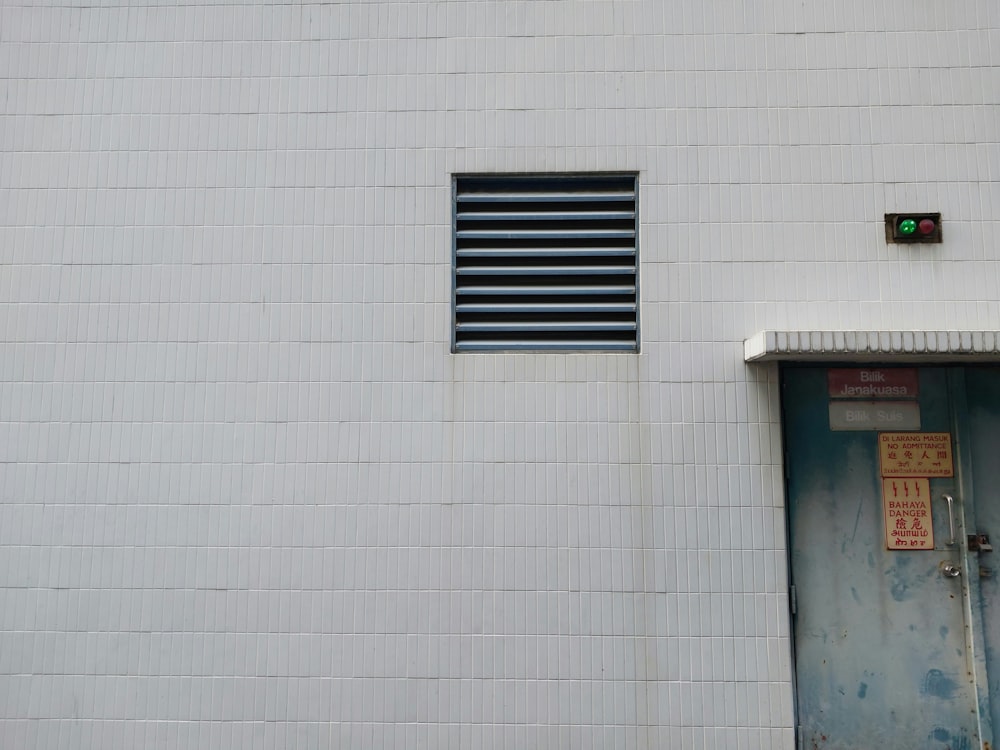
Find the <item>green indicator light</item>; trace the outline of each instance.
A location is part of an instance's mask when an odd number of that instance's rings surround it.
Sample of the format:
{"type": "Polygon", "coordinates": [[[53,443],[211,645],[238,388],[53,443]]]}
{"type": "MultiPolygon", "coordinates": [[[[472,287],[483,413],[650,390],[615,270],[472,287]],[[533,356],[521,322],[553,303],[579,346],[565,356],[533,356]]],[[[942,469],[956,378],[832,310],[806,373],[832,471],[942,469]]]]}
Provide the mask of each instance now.
{"type": "Polygon", "coordinates": [[[898,229],[900,233],[908,235],[913,234],[917,228],[917,222],[912,219],[905,219],[899,223],[898,229]]]}

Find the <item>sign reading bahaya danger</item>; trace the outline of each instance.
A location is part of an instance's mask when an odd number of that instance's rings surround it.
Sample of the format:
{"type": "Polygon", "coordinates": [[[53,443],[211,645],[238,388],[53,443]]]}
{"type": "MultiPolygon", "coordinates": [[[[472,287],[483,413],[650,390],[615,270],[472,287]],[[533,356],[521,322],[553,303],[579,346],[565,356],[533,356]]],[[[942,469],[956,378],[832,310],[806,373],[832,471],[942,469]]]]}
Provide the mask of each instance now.
{"type": "Polygon", "coordinates": [[[887,549],[895,550],[900,549],[934,549],[934,542],[929,481],[927,478],[884,478],[882,492],[883,502],[883,517],[887,549]]]}

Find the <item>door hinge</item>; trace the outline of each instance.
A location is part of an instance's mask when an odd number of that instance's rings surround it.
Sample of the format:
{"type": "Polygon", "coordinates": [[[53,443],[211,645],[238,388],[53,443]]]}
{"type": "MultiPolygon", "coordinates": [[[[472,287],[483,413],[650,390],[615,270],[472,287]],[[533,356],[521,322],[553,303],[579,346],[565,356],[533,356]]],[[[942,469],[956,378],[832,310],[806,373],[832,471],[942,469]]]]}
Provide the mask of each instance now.
{"type": "Polygon", "coordinates": [[[796,586],[792,583],[789,588],[789,600],[790,610],[792,615],[797,615],[797,595],[796,586]]]}

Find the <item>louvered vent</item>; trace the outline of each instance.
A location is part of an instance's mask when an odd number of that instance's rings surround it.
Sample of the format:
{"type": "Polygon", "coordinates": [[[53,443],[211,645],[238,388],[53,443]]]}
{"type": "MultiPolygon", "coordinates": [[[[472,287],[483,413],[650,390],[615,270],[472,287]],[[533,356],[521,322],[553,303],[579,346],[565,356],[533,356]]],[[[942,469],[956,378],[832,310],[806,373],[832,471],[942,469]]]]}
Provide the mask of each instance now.
{"type": "Polygon", "coordinates": [[[599,174],[595,175],[459,176],[455,178],[454,236],[455,240],[454,308],[455,312],[454,351],[513,350],[583,350],[636,351],[637,347],[636,178],[634,174],[599,174]]]}

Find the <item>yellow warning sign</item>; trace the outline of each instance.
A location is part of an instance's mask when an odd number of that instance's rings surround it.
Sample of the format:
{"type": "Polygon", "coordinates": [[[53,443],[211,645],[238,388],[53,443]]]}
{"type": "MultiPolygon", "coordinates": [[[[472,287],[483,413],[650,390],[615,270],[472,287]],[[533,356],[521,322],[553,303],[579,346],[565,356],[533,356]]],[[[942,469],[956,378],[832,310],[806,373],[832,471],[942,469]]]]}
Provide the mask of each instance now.
{"type": "Polygon", "coordinates": [[[950,477],[954,475],[951,438],[950,433],[908,432],[895,432],[891,433],[879,433],[879,454],[881,474],[884,477],[950,477]]]}
{"type": "Polygon", "coordinates": [[[887,549],[894,550],[907,549],[911,550],[934,549],[934,543],[929,480],[925,478],[884,478],[882,488],[884,528],[887,549]]]}

